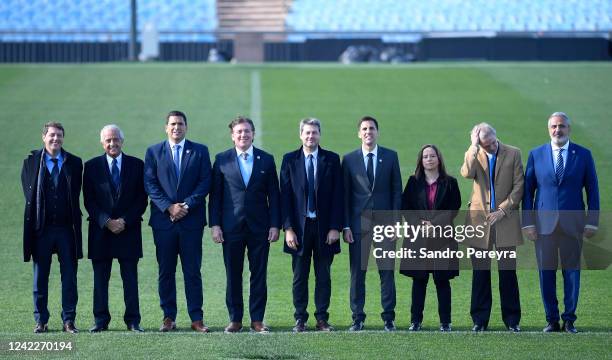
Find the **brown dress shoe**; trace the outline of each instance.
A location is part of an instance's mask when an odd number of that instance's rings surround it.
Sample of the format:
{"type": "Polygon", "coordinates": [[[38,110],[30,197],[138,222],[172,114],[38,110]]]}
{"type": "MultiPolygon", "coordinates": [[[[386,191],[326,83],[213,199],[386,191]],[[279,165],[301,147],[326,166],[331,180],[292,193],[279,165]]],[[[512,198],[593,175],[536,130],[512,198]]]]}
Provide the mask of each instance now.
{"type": "Polygon", "coordinates": [[[306,330],[306,324],[303,320],[299,319],[295,321],[297,322],[296,323],[292,330],[295,333],[305,332],[306,330]]]}
{"type": "Polygon", "coordinates": [[[252,322],[251,323],[251,332],[260,333],[268,333],[271,331],[270,330],[263,322],[259,321],[254,321],[252,322]]]}
{"type": "Polygon", "coordinates": [[[192,322],[191,326],[192,330],[196,331],[197,332],[206,333],[210,332],[209,328],[206,326],[204,324],[202,320],[198,320],[200,321],[196,321],[192,322]]]}
{"type": "Polygon", "coordinates": [[[36,326],[33,331],[35,333],[45,333],[48,331],[48,327],[47,324],[39,323],[37,323],[36,326]]]}
{"type": "Polygon", "coordinates": [[[228,324],[228,326],[224,329],[224,333],[228,333],[226,334],[232,333],[236,333],[241,331],[243,327],[241,322],[235,322],[233,321],[228,324]]]}
{"type": "Polygon", "coordinates": [[[329,332],[333,330],[333,327],[325,320],[318,320],[316,326],[316,330],[319,331],[329,332]]]}
{"type": "Polygon", "coordinates": [[[63,331],[66,332],[73,334],[77,334],[79,331],[76,327],[73,321],[66,321],[63,326],[63,331]]]}
{"type": "Polygon", "coordinates": [[[163,322],[159,330],[161,332],[167,332],[172,331],[176,329],[176,325],[175,321],[168,317],[167,317],[165,318],[164,318],[163,322]]]}

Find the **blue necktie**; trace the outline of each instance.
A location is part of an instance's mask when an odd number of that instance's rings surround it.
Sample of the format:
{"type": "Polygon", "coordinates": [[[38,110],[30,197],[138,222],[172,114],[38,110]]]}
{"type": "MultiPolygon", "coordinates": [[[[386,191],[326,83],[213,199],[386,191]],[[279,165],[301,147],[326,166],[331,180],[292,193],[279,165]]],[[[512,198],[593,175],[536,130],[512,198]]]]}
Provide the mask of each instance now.
{"type": "Polygon", "coordinates": [[[177,180],[179,179],[180,175],[180,150],[181,146],[179,145],[175,145],[174,148],[174,158],[175,172],[177,180]]]}
{"type": "Polygon", "coordinates": [[[59,170],[58,159],[56,158],[52,158],[51,160],[53,163],[54,164],[51,172],[51,177],[55,187],[59,186],[58,185],[59,179],[59,170]]]}
{"type": "Polygon", "coordinates": [[[248,156],[249,154],[245,152],[240,155],[242,164],[241,169],[241,173],[245,186],[247,186],[251,175],[248,168],[248,156]]]}
{"type": "Polygon", "coordinates": [[[558,184],[561,184],[563,178],[564,172],[564,165],[563,156],[562,154],[564,149],[560,148],[558,152],[558,156],[557,157],[555,171],[558,182],[558,184]]]}
{"type": "Polygon", "coordinates": [[[114,187],[115,193],[117,193],[119,189],[120,183],[120,174],[119,169],[117,163],[117,159],[113,159],[112,161],[111,168],[111,175],[114,187]]]}
{"type": "Polygon", "coordinates": [[[489,165],[490,187],[490,204],[491,210],[495,210],[496,209],[495,204],[495,199],[494,180],[495,170],[496,160],[496,156],[494,153],[489,160],[489,165]]]}
{"type": "Polygon", "coordinates": [[[311,153],[308,157],[307,177],[308,187],[308,212],[315,212],[316,207],[315,202],[315,176],[314,169],[313,156],[311,153]]]}

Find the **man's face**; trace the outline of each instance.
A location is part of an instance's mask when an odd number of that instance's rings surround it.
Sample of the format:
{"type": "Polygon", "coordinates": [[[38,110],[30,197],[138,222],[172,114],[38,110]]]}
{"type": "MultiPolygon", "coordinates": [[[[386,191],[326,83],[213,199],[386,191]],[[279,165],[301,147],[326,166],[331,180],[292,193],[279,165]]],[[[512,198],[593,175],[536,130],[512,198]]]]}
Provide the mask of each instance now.
{"type": "Polygon", "coordinates": [[[376,124],[372,121],[363,121],[360,125],[358,136],[362,141],[362,145],[370,146],[372,147],[376,145],[378,137],[378,129],[376,128],[376,124]]]}
{"type": "Polygon", "coordinates": [[[245,151],[252,145],[254,137],[254,133],[249,123],[239,123],[233,127],[231,135],[232,140],[235,146],[240,150],[245,151]]]}
{"type": "Polygon", "coordinates": [[[113,158],[115,158],[121,154],[123,142],[118,131],[113,129],[103,131],[101,142],[103,147],[106,154],[113,158]]]}
{"type": "Polygon", "coordinates": [[[565,122],[563,118],[559,117],[551,117],[548,122],[548,127],[549,133],[551,140],[555,145],[559,146],[563,146],[568,141],[571,130],[570,126],[565,122]]]}
{"type": "Polygon", "coordinates": [[[311,149],[314,149],[319,146],[320,136],[319,128],[315,125],[307,125],[309,124],[303,126],[302,131],[300,135],[300,139],[301,139],[304,147],[311,149]]]}
{"type": "Polygon", "coordinates": [[[64,135],[62,130],[54,127],[50,127],[47,129],[47,133],[42,135],[42,139],[45,145],[46,151],[51,154],[56,154],[60,152],[63,144],[64,135]]]}
{"type": "Polygon", "coordinates": [[[496,136],[492,134],[488,134],[483,137],[484,136],[480,136],[480,145],[486,152],[490,154],[494,154],[497,152],[498,144],[496,136]]]}
{"type": "Polygon", "coordinates": [[[168,139],[175,143],[181,142],[185,137],[187,130],[187,126],[184,119],[180,116],[170,116],[167,122],[165,130],[168,136],[168,139]]]}

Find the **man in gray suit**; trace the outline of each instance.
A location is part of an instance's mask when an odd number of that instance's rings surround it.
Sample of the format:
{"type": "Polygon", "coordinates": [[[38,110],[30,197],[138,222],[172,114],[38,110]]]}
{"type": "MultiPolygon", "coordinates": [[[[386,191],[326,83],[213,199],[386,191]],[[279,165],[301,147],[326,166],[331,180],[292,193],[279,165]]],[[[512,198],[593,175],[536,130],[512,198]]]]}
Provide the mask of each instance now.
{"type": "MultiPolygon", "coordinates": [[[[362,236],[361,219],[362,212],[369,212],[377,210],[399,210],[401,206],[402,183],[397,152],[377,145],[378,134],[378,123],[376,119],[367,115],[358,122],[358,137],[363,141],[360,148],[345,155],[342,162],[344,185],[345,227],[343,231],[343,237],[345,242],[349,243],[351,279],[350,298],[350,304],[352,312],[353,323],[348,331],[358,331],[363,330],[366,316],[364,312],[365,296],[365,282],[367,263],[367,255],[372,245],[367,236],[362,236]]],[[[395,316],[396,294],[393,269],[382,269],[382,263],[378,262],[381,285],[381,302],[383,310],[381,314],[385,331],[395,331],[394,320],[395,316]]],[[[393,243],[387,244],[382,242],[382,246],[393,246],[393,243]]]]}

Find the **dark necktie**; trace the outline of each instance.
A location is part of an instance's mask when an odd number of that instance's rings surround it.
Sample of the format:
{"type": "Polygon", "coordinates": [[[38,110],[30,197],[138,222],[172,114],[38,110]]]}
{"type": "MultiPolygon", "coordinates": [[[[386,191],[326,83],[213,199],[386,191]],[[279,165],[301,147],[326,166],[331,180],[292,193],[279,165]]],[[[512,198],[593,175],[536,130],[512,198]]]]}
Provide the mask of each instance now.
{"type": "Polygon", "coordinates": [[[367,155],[368,159],[367,166],[367,176],[369,181],[370,187],[370,189],[373,189],[374,183],[374,165],[373,160],[374,154],[372,153],[368,153],[367,155]]]}
{"type": "Polygon", "coordinates": [[[563,156],[562,154],[564,150],[563,148],[559,148],[558,155],[556,160],[556,164],[555,171],[558,182],[558,184],[561,184],[563,178],[564,172],[564,165],[563,156]]]}
{"type": "Polygon", "coordinates": [[[119,189],[120,183],[120,174],[119,169],[117,163],[117,159],[113,159],[112,161],[111,168],[111,175],[114,187],[115,193],[117,193],[119,189]]]}
{"type": "Polygon", "coordinates": [[[59,179],[59,170],[58,159],[56,158],[52,158],[51,160],[53,163],[54,164],[52,168],[51,175],[52,180],[55,187],[59,186],[58,185],[59,179]]]}
{"type": "Polygon", "coordinates": [[[308,157],[307,175],[308,187],[308,212],[315,212],[316,207],[315,202],[315,178],[314,167],[313,156],[311,153],[308,157]]]}
{"type": "Polygon", "coordinates": [[[496,155],[494,153],[489,160],[489,166],[490,188],[490,206],[491,210],[496,210],[495,199],[494,179],[495,173],[496,159],[496,155]]]}
{"type": "Polygon", "coordinates": [[[180,150],[181,146],[179,145],[175,145],[174,148],[174,158],[175,172],[177,180],[179,179],[180,175],[180,150]]]}

